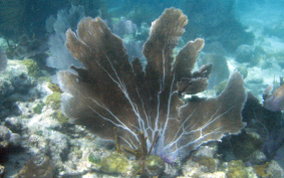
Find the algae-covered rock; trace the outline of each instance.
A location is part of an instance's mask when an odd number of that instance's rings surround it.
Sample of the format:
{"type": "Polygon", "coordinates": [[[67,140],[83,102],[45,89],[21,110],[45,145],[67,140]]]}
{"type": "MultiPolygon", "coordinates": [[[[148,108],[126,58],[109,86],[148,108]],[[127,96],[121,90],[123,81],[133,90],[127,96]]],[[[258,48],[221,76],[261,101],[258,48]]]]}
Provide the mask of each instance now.
{"type": "Polygon", "coordinates": [[[240,160],[233,160],[228,163],[228,170],[226,174],[227,178],[257,178],[257,176],[254,171],[252,167],[246,167],[244,163],[240,160]]]}
{"type": "Polygon", "coordinates": [[[54,110],[56,110],[60,108],[61,100],[61,93],[59,92],[54,92],[46,98],[46,104],[51,106],[54,110]]]}
{"type": "Polygon", "coordinates": [[[118,153],[114,153],[102,159],[100,163],[101,169],[103,171],[107,173],[116,174],[131,175],[132,170],[133,166],[133,163],[129,160],[127,159],[125,155],[118,153]]]}
{"type": "Polygon", "coordinates": [[[228,168],[227,177],[230,178],[242,177],[243,178],[248,178],[248,174],[245,168],[245,166],[243,162],[239,160],[235,160],[230,162],[229,161],[228,168]]]}
{"type": "Polygon", "coordinates": [[[267,174],[271,176],[268,178],[284,178],[284,172],[283,168],[275,161],[273,159],[268,166],[266,170],[267,174]]]}
{"type": "Polygon", "coordinates": [[[88,160],[98,167],[102,171],[109,174],[115,174],[127,176],[136,176],[140,175],[147,176],[157,176],[161,174],[164,170],[165,168],[165,163],[160,157],[152,155],[147,156],[145,159],[141,160],[131,160],[124,154],[116,152],[115,152],[103,158],[95,156],[91,153],[88,157],[88,160]]]}
{"type": "Polygon", "coordinates": [[[143,174],[147,174],[149,176],[156,176],[162,173],[165,167],[165,164],[163,160],[159,157],[154,155],[149,155],[151,156],[146,156],[148,157],[144,160],[146,161],[142,160],[142,165],[144,165],[145,169],[145,173],[143,174]]]}
{"type": "Polygon", "coordinates": [[[43,108],[45,105],[43,102],[40,102],[36,104],[33,108],[33,112],[37,114],[40,114],[41,113],[43,108]]]}
{"type": "Polygon", "coordinates": [[[270,163],[268,162],[265,163],[260,165],[257,165],[253,166],[254,170],[258,176],[263,177],[267,177],[270,175],[267,173],[267,169],[270,163]]]}
{"type": "Polygon", "coordinates": [[[99,164],[101,161],[101,159],[97,157],[93,154],[92,153],[88,156],[88,160],[92,163],[95,164],[99,164]]]}
{"type": "Polygon", "coordinates": [[[63,93],[62,92],[62,91],[58,85],[54,83],[50,82],[48,82],[48,86],[47,87],[53,92],[63,93]]]}
{"type": "Polygon", "coordinates": [[[69,118],[64,115],[61,111],[55,111],[57,112],[53,113],[53,117],[60,123],[63,124],[68,122],[69,120],[69,118]]]}
{"type": "Polygon", "coordinates": [[[31,59],[24,59],[22,62],[26,67],[28,71],[28,74],[31,76],[36,78],[40,76],[41,74],[40,68],[39,67],[36,61],[31,59]]]}
{"type": "Polygon", "coordinates": [[[206,167],[209,172],[213,172],[217,170],[218,166],[218,160],[215,159],[210,157],[198,157],[194,158],[194,161],[201,165],[206,167]]]}

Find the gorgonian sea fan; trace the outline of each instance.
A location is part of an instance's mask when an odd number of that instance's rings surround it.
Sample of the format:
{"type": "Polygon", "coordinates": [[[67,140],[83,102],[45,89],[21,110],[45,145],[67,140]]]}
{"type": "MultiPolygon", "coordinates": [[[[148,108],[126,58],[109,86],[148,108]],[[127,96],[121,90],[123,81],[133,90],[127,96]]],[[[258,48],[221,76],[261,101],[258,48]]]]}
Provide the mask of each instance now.
{"type": "Polygon", "coordinates": [[[185,101],[181,98],[186,94],[195,94],[204,90],[207,85],[207,79],[210,72],[210,65],[205,65],[195,72],[191,72],[198,55],[204,44],[204,40],[199,38],[186,44],[174,58],[173,50],[184,31],[184,27],[187,23],[187,18],[179,9],[169,8],[156,20],[152,23],[149,39],[145,42],[143,52],[147,60],[147,64],[144,69],[138,59],[130,63],[121,39],[112,33],[103,21],[99,18],[85,18],[80,21],[76,34],[70,28],[67,32],[67,47],[75,58],[82,62],[85,68],[71,67],[75,72],[61,71],[59,77],[63,91],[62,106],[64,113],[68,116],[75,119],[76,123],[84,125],[103,138],[112,139],[116,136],[121,144],[130,149],[135,150],[142,146],[145,153],[157,155],[169,162],[174,162],[183,158],[204,143],[219,140],[225,135],[238,133],[243,127],[241,113],[246,97],[242,78],[238,72],[232,74],[224,91],[217,98],[201,99],[185,101]]]}

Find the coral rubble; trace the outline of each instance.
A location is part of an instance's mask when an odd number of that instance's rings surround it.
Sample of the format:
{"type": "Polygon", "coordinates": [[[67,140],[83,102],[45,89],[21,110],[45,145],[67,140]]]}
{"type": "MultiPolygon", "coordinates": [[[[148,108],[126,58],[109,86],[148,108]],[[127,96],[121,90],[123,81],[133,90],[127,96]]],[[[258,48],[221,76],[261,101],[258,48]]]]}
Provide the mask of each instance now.
{"type": "Polygon", "coordinates": [[[136,154],[137,158],[144,159],[147,154],[157,155],[167,162],[175,162],[184,158],[193,150],[198,148],[202,144],[212,141],[217,141],[227,134],[237,134],[243,127],[241,113],[246,97],[241,75],[236,71],[232,74],[224,91],[217,98],[203,98],[193,97],[185,101],[183,96],[196,94],[205,90],[207,86],[207,81],[212,65],[205,65],[195,72],[191,72],[204,43],[203,38],[188,42],[173,58],[173,50],[184,31],[184,27],[187,23],[187,18],[179,9],[169,8],[156,20],[152,23],[149,39],[145,42],[143,53],[147,60],[147,64],[144,69],[138,58],[130,63],[121,39],[112,33],[103,21],[99,18],[84,18],[79,23],[77,33],[69,29],[66,34],[67,38],[66,44],[72,55],[83,64],[84,68],[71,67],[75,72],[61,71],[59,75],[62,91],[62,107],[65,114],[74,119],[76,123],[84,125],[103,138],[116,140],[122,148],[136,154]]]}

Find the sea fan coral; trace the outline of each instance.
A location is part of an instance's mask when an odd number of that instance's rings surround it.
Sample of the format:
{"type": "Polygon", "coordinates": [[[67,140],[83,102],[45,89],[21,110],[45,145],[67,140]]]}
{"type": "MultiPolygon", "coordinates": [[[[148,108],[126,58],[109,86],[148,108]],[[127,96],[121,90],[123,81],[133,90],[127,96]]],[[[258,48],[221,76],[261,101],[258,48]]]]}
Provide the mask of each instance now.
{"type": "Polygon", "coordinates": [[[242,79],[238,72],[233,73],[224,91],[216,98],[205,99],[197,98],[186,101],[182,98],[186,94],[195,94],[206,89],[207,81],[211,66],[205,65],[195,72],[191,72],[198,55],[204,44],[204,40],[199,38],[186,44],[179,52],[176,57],[173,57],[173,50],[184,31],[184,27],[187,23],[187,18],[179,9],[169,8],[159,18],[153,22],[150,31],[150,35],[144,46],[144,54],[147,60],[147,66],[143,67],[138,59],[130,63],[121,39],[112,33],[103,21],[99,18],[85,18],[79,22],[77,33],[69,29],[67,33],[67,46],[73,56],[84,64],[85,68],[71,67],[75,72],[63,71],[59,72],[59,81],[64,92],[62,100],[62,107],[65,114],[70,117],[75,119],[76,123],[84,125],[103,138],[110,139],[115,139],[128,150],[139,150],[138,155],[153,154],[159,156],[168,162],[174,162],[183,158],[204,143],[219,140],[226,134],[237,134],[243,127],[241,113],[246,97],[242,79]]]}

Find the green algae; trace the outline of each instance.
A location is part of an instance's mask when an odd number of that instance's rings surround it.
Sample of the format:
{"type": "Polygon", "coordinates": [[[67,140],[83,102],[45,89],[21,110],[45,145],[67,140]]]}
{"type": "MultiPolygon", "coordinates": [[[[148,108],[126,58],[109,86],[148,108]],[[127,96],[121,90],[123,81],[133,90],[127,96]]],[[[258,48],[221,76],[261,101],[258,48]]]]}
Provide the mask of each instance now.
{"type": "Polygon", "coordinates": [[[68,122],[69,120],[69,118],[64,115],[61,111],[56,111],[58,112],[53,113],[53,116],[59,123],[63,124],[68,122]]]}
{"type": "Polygon", "coordinates": [[[41,113],[43,108],[45,105],[43,102],[40,102],[33,107],[33,112],[37,114],[40,114],[41,113]]]}
{"type": "Polygon", "coordinates": [[[253,168],[257,175],[261,177],[268,177],[273,175],[268,174],[266,171],[269,166],[270,162],[266,162],[266,163],[259,165],[257,165],[253,166],[253,168]]]}
{"type": "Polygon", "coordinates": [[[52,109],[56,110],[60,109],[61,101],[61,93],[59,92],[53,92],[51,95],[47,96],[46,101],[45,101],[48,106],[49,104],[52,108],[52,109]]]}
{"type": "Polygon", "coordinates": [[[146,175],[149,176],[156,176],[161,174],[165,168],[165,164],[163,160],[158,156],[152,155],[147,156],[145,159],[137,160],[133,160],[128,158],[126,154],[117,152],[114,152],[109,155],[105,157],[98,157],[91,153],[88,157],[88,161],[92,163],[96,166],[102,171],[109,174],[114,174],[130,176],[146,175]]]}
{"type": "Polygon", "coordinates": [[[228,166],[228,170],[227,175],[226,173],[227,178],[249,178],[249,175],[244,164],[241,160],[234,160],[230,162],[229,162],[228,166]]]}
{"type": "Polygon", "coordinates": [[[53,92],[63,93],[62,92],[62,91],[58,85],[54,83],[50,82],[49,82],[47,87],[53,92]]]}
{"type": "Polygon", "coordinates": [[[36,61],[35,61],[31,59],[25,59],[21,61],[26,67],[29,75],[33,77],[38,78],[41,74],[40,68],[39,67],[36,61]]]}
{"type": "Polygon", "coordinates": [[[131,161],[126,158],[125,155],[118,153],[114,153],[102,159],[100,163],[99,162],[102,171],[109,173],[124,174],[129,174],[129,171],[130,173],[132,169],[132,165],[131,161]]]}
{"type": "Polygon", "coordinates": [[[95,155],[91,153],[88,157],[89,162],[90,162],[94,164],[100,164],[101,163],[101,159],[100,158],[95,156],[95,155]]]}
{"type": "Polygon", "coordinates": [[[150,155],[146,157],[146,159],[141,161],[140,164],[142,164],[142,168],[141,165],[138,170],[138,172],[142,172],[140,173],[150,175],[152,176],[156,176],[160,174],[164,171],[165,167],[165,164],[163,160],[158,156],[152,155],[150,155]]]}

